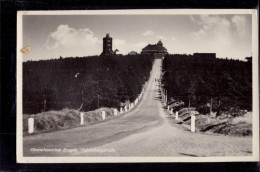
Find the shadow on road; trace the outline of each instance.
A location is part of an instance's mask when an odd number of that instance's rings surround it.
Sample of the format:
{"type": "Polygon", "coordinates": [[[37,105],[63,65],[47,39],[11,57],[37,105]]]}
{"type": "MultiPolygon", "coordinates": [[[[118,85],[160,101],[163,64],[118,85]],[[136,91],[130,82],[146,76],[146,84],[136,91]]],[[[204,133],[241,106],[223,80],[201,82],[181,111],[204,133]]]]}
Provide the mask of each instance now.
{"type": "Polygon", "coordinates": [[[183,153],[180,153],[178,154],[183,155],[193,157],[199,157],[196,155],[183,153]]]}

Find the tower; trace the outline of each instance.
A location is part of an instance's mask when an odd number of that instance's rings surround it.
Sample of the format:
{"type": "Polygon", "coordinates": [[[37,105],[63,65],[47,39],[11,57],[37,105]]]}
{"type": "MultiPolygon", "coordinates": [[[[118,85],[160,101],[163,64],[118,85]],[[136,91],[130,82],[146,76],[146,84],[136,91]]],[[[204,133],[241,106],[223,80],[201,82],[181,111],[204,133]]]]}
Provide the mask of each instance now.
{"type": "Polygon", "coordinates": [[[106,37],[103,38],[103,53],[102,51],[101,55],[109,55],[113,54],[112,45],[112,38],[108,35],[110,34],[106,34],[106,37]]]}
{"type": "Polygon", "coordinates": [[[162,46],[163,46],[163,44],[160,39],[158,43],[157,44],[157,45],[162,46]]]}

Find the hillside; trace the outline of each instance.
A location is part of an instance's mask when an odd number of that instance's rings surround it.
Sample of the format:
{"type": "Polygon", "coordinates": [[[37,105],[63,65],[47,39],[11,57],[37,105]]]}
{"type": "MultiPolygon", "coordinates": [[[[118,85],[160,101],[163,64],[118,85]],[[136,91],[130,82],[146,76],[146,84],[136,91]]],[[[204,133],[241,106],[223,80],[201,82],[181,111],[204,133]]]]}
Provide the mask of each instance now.
{"type": "Polygon", "coordinates": [[[201,60],[190,55],[167,55],[163,62],[163,73],[162,83],[167,91],[168,97],[174,98],[175,100],[184,101],[186,107],[189,105],[196,108],[201,114],[205,114],[209,113],[209,107],[212,100],[212,109],[218,116],[225,112],[229,111],[235,116],[241,110],[252,111],[252,63],[229,59],[217,59],[201,60]]]}
{"type": "Polygon", "coordinates": [[[139,55],[133,55],[129,56],[107,56],[101,57],[97,56],[57,59],[49,60],[33,61],[23,62],[23,113],[30,114],[51,110],[60,110],[65,108],[78,109],[86,111],[97,109],[100,107],[119,107],[121,103],[134,100],[141,91],[143,85],[148,80],[153,62],[153,58],[149,56],[139,55]]]}

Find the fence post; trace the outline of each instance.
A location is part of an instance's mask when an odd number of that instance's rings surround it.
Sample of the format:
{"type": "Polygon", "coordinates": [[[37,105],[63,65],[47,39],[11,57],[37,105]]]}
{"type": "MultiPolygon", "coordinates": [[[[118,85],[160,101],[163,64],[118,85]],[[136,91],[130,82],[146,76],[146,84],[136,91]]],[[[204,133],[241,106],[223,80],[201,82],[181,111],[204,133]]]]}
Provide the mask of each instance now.
{"type": "Polygon", "coordinates": [[[80,112],[80,125],[84,125],[84,113],[82,112],[80,112]]]}
{"type": "Polygon", "coordinates": [[[117,116],[117,109],[114,109],[114,116],[117,116]]]}
{"type": "Polygon", "coordinates": [[[167,106],[167,110],[169,110],[169,106],[167,106]]]}
{"type": "Polygon", "coordinates": [[[28,118],[28,133],[31,134],[34,132],[34,118],[28,118]]]}
{"type": "Polygon", "coordinates": [[[166,106],[167,104],[167,90],[165,90],[166,94],[165,92],[165,98],[166,96],[165,100],[166,106]]]}
{"type": "Polygon", "coordinates": [[[124,108],[120,107],[120,113],[123,113],[123,109],[124,108]]]}
{"type": "Polygon", "coordinates": [[[106,112],[104,111],[102,111],[102,120],[105,120],[106,116],[106,112]]]}
{"type": "Polygon", "coordinates": [[[170,112],[171,116],[173,113],[173,109],[171,107],[170,112]]]}
{"type": "Polygon", "coordinates": [[[193,113],[191,116],[191,132],[195,132],[195,123],[196,117],[193,113]]]}
{"type": "Polygon", "coordinates": [[[178,120],[178,111],[176,111],[175,116],[175,120],[178,120]]]}
{"type": "Polygon", "coordinates": [[[125,105],[124,110],[125,108],[125,113],[127,110],[127,105],[125,105]]]}

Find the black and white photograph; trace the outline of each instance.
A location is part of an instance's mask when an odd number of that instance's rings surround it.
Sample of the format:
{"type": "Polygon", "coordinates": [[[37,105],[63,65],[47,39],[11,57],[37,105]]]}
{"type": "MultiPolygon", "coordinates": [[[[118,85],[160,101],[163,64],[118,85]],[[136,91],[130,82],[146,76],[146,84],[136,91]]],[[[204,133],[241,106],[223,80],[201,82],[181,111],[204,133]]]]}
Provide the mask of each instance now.
{"type": "Polygon", "coordinates": [[[21,163],[51,163],[62,162],[66,163],[89,162],[206,162],[259,161],[259,104],[258,81],[258,47],[257,42],[258,34],[256,10],[92,10],[83,11],[18,11],[17,17],[17,161],[21,163]]]}

